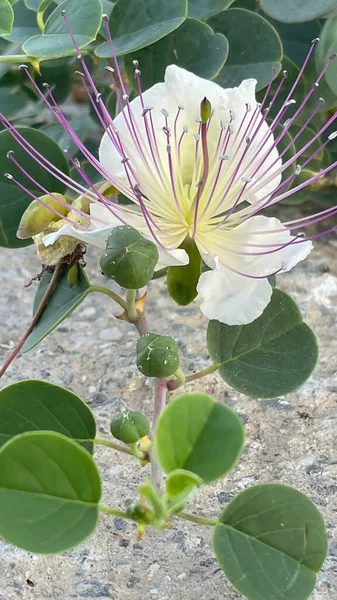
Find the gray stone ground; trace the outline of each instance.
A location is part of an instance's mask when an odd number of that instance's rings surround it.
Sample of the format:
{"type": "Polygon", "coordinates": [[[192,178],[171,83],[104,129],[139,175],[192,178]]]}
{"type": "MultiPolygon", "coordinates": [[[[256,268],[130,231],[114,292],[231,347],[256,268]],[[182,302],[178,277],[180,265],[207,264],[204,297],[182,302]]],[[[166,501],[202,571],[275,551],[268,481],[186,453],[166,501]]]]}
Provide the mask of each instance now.
{"type": "MultiPolygon", "coordinates": [[[[278,284],[298,301],[306,320],[318,335],[320,347],[319,363],[313,376],[299,391],[284,398],[252,400],[227,388],[215,373],[199,383],[198,387],[235,407],[245,422],[247,439],[245,451],[234,472],[227,479],[202,489],[190,509],[196,509],[208,516],[215,516],[235,493],[256,482],[281,481],[296,486],[315,501],[324,514],[330,538],[330,552],[324,569],[320,574],[312,600],[333,600],[337,595],[337,464],[335,451],[337,439],[337,341],[336,337],[337,291],[336,242],[331,239],[318,243],[310,259],[279,279],[278,284]]],[[[211,550],[211,531],[207,528],[179,521],[172,529],[163,532],[149,531],[141,542],[137,544],[135,529],[131,524],[104,515],[95,534],[75,550],[51,557],[34,556],[0,541],[0,600],[28,599],[97,600],[189,600],[197,596],[200,600],[237,599],[242,597],[231,586],[217,566],[211,550]]],[[[115,412],[126,407],[143,410],[151,416],[151,383],[143,380],[136,368],[134,358],[136,334],[127,324],[116,321],[113,315],[114,305],[105,297],[95,294],[88,298],[79,309],[36,349],[18,359],[3,378],[2,385],[28,378],[39,378],[69,387],[89,403],[96,415],[101,435],[107,434],[109,421],[115,412]]],[[[23,284],[40,270],[34,248],[19,251],[0,250],[1,281],[0,292],[2,311],[0,330],[0,357],[6,357],[9,347],[18,340],[30,318],[34,286],[24,290],[23,284]]],[[[150,318],[157,331],[175,335],[179,339],[184,368],[191,371],[208,365],[205,343],[206,321],[194,306],[179,310],[168,298],[163,283],[156,282],[152,287],[149,303],[150,318]]],[[[121,456],[101,447],[96,453],[105,488],[104,501],[122,507],[136,496],[136,487],[144,474],[130,457],[121,456]]],[[[94,276],[96,261],[89,255],[89,270],[94,276]]]]}

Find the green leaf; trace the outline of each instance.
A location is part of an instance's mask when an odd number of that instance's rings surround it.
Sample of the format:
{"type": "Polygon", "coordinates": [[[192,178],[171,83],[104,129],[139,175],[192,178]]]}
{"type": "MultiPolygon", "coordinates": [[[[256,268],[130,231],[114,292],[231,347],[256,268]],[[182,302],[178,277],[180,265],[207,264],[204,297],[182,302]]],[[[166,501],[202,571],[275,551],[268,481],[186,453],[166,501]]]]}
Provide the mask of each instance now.
{"type": "MultiPolygon", "coordinates": [[[[62,124],[58,123],[53,123],[42,126],[41,130],[57,143],[62,149],[67,149],[70,154],[73,155],[79,150],[77,145],[66,131],[62,124]]],[[[93,122],[88,115],[84,115],[80,116],[75,116],[67,120],[81,141],[84,141],[88,135],[93,122]]]]}
{"type": "Polygon", "coordinates": [[[71,0],[64,0],[52,13],[46,21],[45,27],[43,35],[37,35],[27,40],[22,47],[23,51],[28,55],[42,57],[55,56],[64,56],[77,53],[61,14],[61,10],[66,10],[66,15],[78,45],[81,49],[86,46],[95,39],[101,25],[102,13],[102,6],[100,0],[71,0]]]}
{"type": "MultiPolygon", "coordinates": [[[[156,83],[164,80],[164,76],[167,65],[174,64],[206,79],[212,79],[217,75],[225,63],[228,53],[228,42],[222,34],[215,34],[207,24],[188,18],[178,29],[155,44],[137,52],[137,56],[142,74],[142,89],[147,89],[156,83]]],[[[126,66],[131,82],[134,78],[133,53],[125,58],[126,66]]]]}
{"type": "Polygon", "coordinates": [[[191,487],[195,487],[201,484],[202,482],[201,478],[194,473],[182,469],[178,469],[171,472],[168,475],[166,483],[166,490],[170,498],[173,499],[191,487]]]}
{"type": "MultiPolygon", "coordinates": [[[[2,167],[0,175],[0,245],[13,248],[27,246],[32,240],[20,240],[15,236],[22,215],[33,198],[3,175],[7,169],[13,176],[36,196],[40,196],[43,192],[32,182],[11,162],[7,158],[7,153],[12,150],[17,161],[30,175],[49,191],[63,193],[66,187],[57,179],[53,177],[32,158],[27,153],[13,138],[8,131],[1,131],[0,136],[0,163],[2,167]]],[[[65,173],[69,173],[68,163],[63,153],[56,143],[42,132],[26,127],[18,127],[17,131],[37,150],[56,167],[65,173]]]]}
{"type": "Polygon", "coordinates": [[[216,402],[211,396],[201,393],[185,393],[174,399],[164,410],[158,420],[155,433],[155,446],[158,459],[164,470],[169,473],[177,469],[183,469],[196,474],[205,482],[210,482],[216,480],[232,469],[240,454],[244,443],[244,434],[241,422],[232,409],[225,405],[216,402]]]}
{"type": "MultiPolygon", "coordinates": [[[[22,349],[22,352],[26,352],[32,349],[48,335],[67,317],[74,311],[90,292],[90,284],[83,268],[78,264],[78,274],[76,283],[69,282],[68,276],[73,265],[68,265],[64,273],[60,278],[52,295],[35,328],[29,336],[22,349]]],[[[50,282],[52,274],[46,271],[42,277],[34,302],[33,313],[34,315],[50,282]]]]}
{"type": "Polygon", "coordinates": [[[296,304],[289,296],[280,290],[274,289],[272,299],[260,317],[248,325],[236,326],[229,326],[214,320],[209,322],[207,337],[207,346],[213,361],[219,365],[219,374],[233,388],[252,397],[259,397],[268,398],[286,394],[300,387],[310,376],[317,362],[318,351],[316,337],[310,328],[306,325],[296,304]]]}
{"type": "Polygon", "coordinates": [[[29,103],[29,97],[23,88],[19,89],[17,87],[4,85],[0,87],[0,113],[4,115],[8,119],[19,119],[21,113],[29,103]]]}
{"type": "MultiPolygon", "coordinates": [[[[36,14],[30,10],[21,2],[17,2],[13,7],[14,15],[14,24],[10,35],[6,36],[6,40],[14,42],[18,41],[23,42],[28,38],[35,35],[39,34],[40,30],[37,24],[36,18],[36,14]]],[[[24,61],[25,55],[23,55],[23,63],[24,61]]]]}
{"type": "Polygon", "coordinates": [[[277,20],[287,23],[298,23],[315,19],[326,15],[337,8],[337,0],[296,0],[296,2],[293,0],[260,0],[260,6],[268,15],[277,20]]]}
{"type": "Polygon", "coordinates": [[[267,85],[272,75],[272,70],[275,66],[278,71],[281,69],[282,47],[280,39],[275,29],[263,18],[258,14],[242,9],[231,9],[221,13],[210,19],[209,24],[215,31],[225,35],[229,44],[229,55],[226,63],[215,81],[224,88],[239,85],[245,78],[257,78],[257,90],[261,89],[267,85]]]}
{"type": "MultiPolygon", "coordinates": [[[[165,0],[127,0],[119,0],[114,6],[110,15],[109,24],[110,30],[117,55],[125,55],[150,45],[164,37],[179,27],[184,21],[187,15],[187,0],[171,0],[169,3],[165,0]]],[[[111,48],[109,43],[104,43],[95,50],[95,54],[100,57],[106,58],[112,56],[111,48]]]]}
{"type": "Polygon", "coordinates": [[[314,587],[317,573],[323,564],[327,550],[327,536],[322,517],[316,507],[305,495],[290,487],[278,484],[260,484],[247,489],[232,500],[221,515],[220,520],[214,529],[213,548],[219,564],[232,584],[247,598],[253,600],[307,600],[314,587]]]}
{"type": "Polygon", "coordinates": [[[0,36],[7,35],[11,33],[14,20],[14,13],[11,4],[6,0],[0,0],[0,36]]]}
{"type": "Polygon", "coordinates": [[[203,20],[207,20],[212,16],[228,8],[232,5],[235,0],[188,0],[188,17],[194,19],[203,20]]]}
{"type": "Polygon", "coordinates": [[[9,542],[28,551],[44,554],[62,552],[80,543],[94,531],[98,517],[98,505],[101,494],[101,485],[98,470],[90,454],[78,444],[59,433],[38,431],[26,433],[13,438],[0,449],[0,535],[9,542]]]}
{"type": "MultiPolygon", "coordinates": [[[[96,437],[96,424],[92,413],[87,405],[76,394],[62,387],[38,380],[26,380],[5,387],[0,392],[0,447],[16,435],[30,431],[41,430],[58,432],[75,440],[87,439],[92,440],[96,437]]],[[[87,442],[82,442],[83,447],[92,453],[93,449],[93,443],[87,442]]]]}

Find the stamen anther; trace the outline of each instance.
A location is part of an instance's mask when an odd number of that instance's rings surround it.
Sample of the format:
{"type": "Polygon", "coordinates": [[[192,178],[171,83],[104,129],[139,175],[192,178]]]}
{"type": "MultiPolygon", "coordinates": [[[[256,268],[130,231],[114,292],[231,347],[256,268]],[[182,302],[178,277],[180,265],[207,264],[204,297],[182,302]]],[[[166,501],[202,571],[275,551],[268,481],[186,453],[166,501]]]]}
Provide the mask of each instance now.
{"type": "Polygon", "coordinates": [[[227,155],[220,155],[219,158],[220,161],[227,160],[229,160],[230,157],[227,155]]]}
{"type": "Polygon", "coordinates": [[[328,137],[328,140],[332,140],[336,138],[337,136],[337,131],[332,132],[328,137]]]}
{"type": "Polygon", "coordinates": [[[109,66],[105,66],[104,69],[109,72],[114,73],[115,73],[115,69],[113,67],[109,66]]]}
{"type": "Polygon", "coordinates": [[[9,173],[5,173],[4,176],[8,179],[12,180],[13,179],[13,175],[12,175],[9,173]]]}
{"type": "Polygon", "coordinates": [[[298,164],[297,166],[296,164],[295,175],[299,175],[301,173],[302,169],[301,165],[298,164]]]}
{"type": "Polygon", "coordinates": [[[168,111],[164,108],[163,109],[162,107],[161,112],[165,117],[168,117],[169,115],[168,111]]]}
{"type": "Polygon", "coordinates": [[[105,12],[102,16],[102,19],[106,22],[110,21],[109,20],[109,18],[107,14],[105,12]]]}
{"type": "Polygon", "coordinates": [[[19,70],[28,70],[28,66],[25,64],[20,64],[18,67],[19,70]]]}
{"type": "Polygon", "coordinates": [[[311,41],[312,44],[318,43],[320,40],[320,38],[318,37],[316,38],[315,38],[312,40],[311,41]]]}
{"type": "Polygon", "coordinates": [[[9,160],[14,154],[14,151],[13,150],[9,150],[6,155],[9,160]]]}

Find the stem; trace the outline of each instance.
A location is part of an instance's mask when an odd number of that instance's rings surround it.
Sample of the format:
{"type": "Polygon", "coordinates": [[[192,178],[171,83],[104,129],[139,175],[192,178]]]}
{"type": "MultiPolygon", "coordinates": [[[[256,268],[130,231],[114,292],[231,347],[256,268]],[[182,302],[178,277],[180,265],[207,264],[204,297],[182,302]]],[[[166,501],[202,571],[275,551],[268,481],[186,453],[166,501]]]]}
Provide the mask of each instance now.
{"type": "MultiPolygon", "coordinates": [[[[165,407],[166,403],[167,387],[167,382],[163,379],[156,379],[155,382],[154,405],[153,423],[152,430],[152,438],[154,433],[157,421],[162,411],[165,407]]],[[[162,484],[163,475],[162,470],[156,457],[154,448],[152,448],[150,456],[151,462],[151,476],[152,482],[159,492],[162,484]]]]}
{"type": "Polygon", "coordinates": [[[108,296],[112,299],[118,304],[126,311],[127,309],[127,305],[125,301],[117,294],[108,288],[104,286],[95,285],[91,285],[90,288],[90,292],[99,292],[104,294],[108,296]]]}
{"type": "Polygon", "coordinates": [[[98,507],[101,512],[104,512],[108,514],[124,518],[132,521],[125,511],[122,511],[118,509],[113,508],[103,504],[99,504],[98,507]]]}
{"type": "Polygon", "coordinates": [[[126,299],[127,313],[129,322],[134,323],[138,320],[139,316],[137,311],[136,304],[137,290],[132,289],[128,289],[126,295],[126,299]]]}
{"type": "Polygon", "coordinates": [[[174,516],[190,521],[194,522],[198,524],[215,526],[218,522],[219,522],[217,518],[210,518],[194,515],[188,513],[182,512],[180,512],[174,515],[174,516]]]}
{"type": "Polygon", "coordinates": [[[145,314],[142,314],[139,318],[134,324],[140,336],[143,335],[144,335],[150,332],[149,326],[145,314]]]}
{"type": "Polygon", "coordinates": [[[27,339],[37,324],[44,310],[49,299],[53,292],[62,269],[63,265],[59,264],[56,267],[46,290],[36,311],[32,319],[30,324],[25,333],[8,358],[5,362],[0,371],[0,378],[4,375],[8,368],[19,353],[27,339]]]}
{"type": "MultiPolygon", "coordinates": [[[[0,63],[28,63],[26,62],[32,63],[36,62],[36,57],[25,55],[27,54],[21,54],[17,55],[0,55],[0,63]]],[[[58,59],[63,55],[57,54],[46,57],[39,58],[40,63],[41,61],[58,59]]],[[[80,50],[82,55],[90,53],[90,50],[84,48],[80,50]]],[[[67,53],[68,56],[72,56],[76,54],[76,51],[67,53]]]]}
{"type": "MultiPolygon", "coordinates": [[[[104,438],[99,437],[95,437],[92,441],[96,444],[106,446],[117,451],[131,455],[135,455],[134,454],[130,448],[110,441],[104,438]]],[[[87,441],[85,440],[80,440],[83,441],[87,441]]]]}
{"type": "Polygon", "coordinates": [[[186,377],[185,382],[186,383],[199,379],[218,370],[218,369],[220,365],[218,364],[214,364],[200,371],[186,377]]]}

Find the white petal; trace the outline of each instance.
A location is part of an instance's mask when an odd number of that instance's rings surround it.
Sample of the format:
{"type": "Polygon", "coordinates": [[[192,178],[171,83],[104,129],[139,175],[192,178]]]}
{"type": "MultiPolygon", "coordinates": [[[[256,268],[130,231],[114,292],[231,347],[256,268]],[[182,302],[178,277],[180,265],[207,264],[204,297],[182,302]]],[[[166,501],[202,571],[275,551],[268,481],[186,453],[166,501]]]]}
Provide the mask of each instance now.
{"type": "Polygon", "coordinates": [[[201,300],[201,311],[210,319],[215,319],[228,325],[244,325],[253,321],[261,315],[268,304],[272,294],[272,289],[267,279],[254,279],[243,277],[231,272],[220,266],[213,270],[209,271],[202,274],[199,280],[197,288],[198,294],[198,300],[201,300]]]}
{"type": "Polygon", "coordinates": [[[65,235],[75,238],[85,243],[91,244],[100,248],[104,250],[106,243],[107,239],[112,227],[111,225],[93,230],[89,231],[78,229],[69,224],[66,224],[59,230],[52,233],[48,234],[43,238],[43,242],[45,246],[50,246],[62,236],[65,235]]]}
{"type": "Polygon", "coordinates": [[[179,249],[168,251],[164,250],[160,247],[158,247],[159,257],[158,262],[156,268],[157,270],[165,267],[172,266],[180,266],[189,264],[189,259],[188,255],[185,250],[179,249]]]}
{"type": "MultiPolygon", "coordinates": [[[[196,241],[199,249],[199,244],[208,250],[209,256],[218,255],[219,263],[249,275],[267,276],[277,271],[288,271],[299,262],[305,259],[313,247],[311,241],[300,241],[300,243],[291,243],[295,238],[278,219],[258,215],[248,219],[240,225],[226,230],[226,226],[206,235],[197,236],[196,241]]],[[[205,250],[202,255],[206,263],[212,267],[212,262],[208,260],[205,250]]]]}

